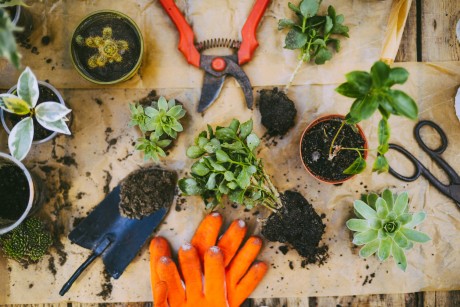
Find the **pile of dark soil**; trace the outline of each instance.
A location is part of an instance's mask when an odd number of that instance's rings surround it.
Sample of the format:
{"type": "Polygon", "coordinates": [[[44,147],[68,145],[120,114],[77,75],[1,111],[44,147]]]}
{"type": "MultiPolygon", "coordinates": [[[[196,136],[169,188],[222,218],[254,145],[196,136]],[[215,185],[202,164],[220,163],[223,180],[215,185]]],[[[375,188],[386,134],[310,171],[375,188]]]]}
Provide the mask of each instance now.
{"type": "Polygon", "coordinates": [[[261,123],[267,128],[269,136],[285,135],[290,128],[295,124],[294,120],[297,112],[294,103],[288,98],[284,92],[280,91],[276,87],[272,90],[260,90],[259,107],[261,115],[261,123]]]}
{"type": "MultiPolygon", "coordinates": [[[[301,151],[302,159],[312,173],[321,179],[328,181],[338,181],[346,179],[353,175],[343,174],[343,171],[348,168],[359,155],[355,150],[340,150],[332,160],[329,160],[329,150],[333,139],[342,123],[342,118],[335,118],[321,122],[311,128],[304,136],[301,143],[301,151]]],[[[344,125],[335,142],[336,145],[346,148],[364,148],[365,141],[360,134],[349,125],[344,125]]]]}
{"type": "Polygon", "coordinates": [[[289,244],[293,248],[302,256],[307,263],[314,263],[323,264],[327,258],[328,247],[325,245],[320,246],[321,238],[324,232],[325,227],[320,216],[316,213],[314,209],[300,193],[292,191],[287,191],[281,195],[281,200],[283,204],[283,208],[277,213],[273,213],[268,219],[262,230],[262,235],[270,241],[276,241],[289,244]]]}
{"type": "Polygon", "coordinates": [[[121,182],[120,202],[119,206],[120,212],[124,217],[141,219],[150,214],[163,207],[167,208],[171,205],[174,197],[177,178],[177,173],[157,168],[151,167],[138,170],[131,173],[121,182]]]}
{"type": "Polygon", "coordinates": [[[0,219],[17,220],[24,212],[27,206],[29,198],[29,188],[26,176],[19,167],[13,164],[1,164],[5,162],[0,159],[0,219]]]}

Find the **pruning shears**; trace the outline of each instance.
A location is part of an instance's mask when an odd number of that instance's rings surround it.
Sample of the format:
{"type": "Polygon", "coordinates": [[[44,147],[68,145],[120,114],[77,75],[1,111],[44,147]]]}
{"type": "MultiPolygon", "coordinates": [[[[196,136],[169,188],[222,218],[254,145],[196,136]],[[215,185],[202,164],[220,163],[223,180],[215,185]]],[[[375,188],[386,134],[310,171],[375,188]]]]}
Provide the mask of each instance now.
{"type": "Polygon", "coordinates": [[[173,0],[159,0],[161,4],[175,25],[179,32],[179,44],[178,49],[182,52],[189,64],[193,65],[204,70],[205,72],[201,95],[198,107],[198,112],[202,112],[210,106],[218,97],[224,82],[227,75],[230,75],[236,79],[243,90],[248,109],[252,109],[253,103],[253,94],[251,85],[249,79],[240,66],[251,60],[253,53],[259,44],[256,39],[255,32],[270,0],[257,0],[252,9],[242,29],[241,34],[242,38],[241,42],[229,39],[212,39],[195,45],[193,31],[176,5],[173,0]],[[237,49],[237,54],[225,56],[203,55],[199,51],[214,47],[225,47],[237,49]]]}

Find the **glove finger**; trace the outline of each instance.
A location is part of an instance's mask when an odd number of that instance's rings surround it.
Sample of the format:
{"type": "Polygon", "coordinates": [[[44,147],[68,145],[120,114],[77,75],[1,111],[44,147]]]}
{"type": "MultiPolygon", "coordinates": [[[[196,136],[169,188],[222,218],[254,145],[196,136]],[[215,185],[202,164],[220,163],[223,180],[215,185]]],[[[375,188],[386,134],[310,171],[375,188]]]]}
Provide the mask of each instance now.
{"type": "Polygon", "coordinates": [[[189,302],[197,302],[203,297],[202,274],[201,265],[197,250],[190,244],[183,244],[179,252],[179,261],[183,277],[185,282],[186,300],[189,302]]]}
{"type": "Polygon", "coordinates": [[[154,302],[154,307],[168,307],[167,300],[167,295],[168,291],[167,290],[167,286],[166,282],[162,281],[159,281],[159,282],[153,285],[152,284],[153,290],[153,295],[154,299],[153,304],[154,302]]]}
{"type": "Polygon", "coordinates": [[[218,212],[213,212],[205,217],[200,224],[193,237],[191,243],[197,250],[201,260],[203,259],[206,252],[210,247],[215,245],[219,234],[220,229],[222,225],[222,217],[218,212]]]}
{"type": "Polygon", "coordinates": [[[213,246],[206,252],[204,260],[205,276],[205,293],[206,301],[212,303],[212,306],[227,306],[226,299],[225,275],[224,258],[222,251],[216,246],[213,246]]]}
{"type": "Polygon", "coordinates": [[[265,275],[269,267],[263,262],[259,262],[254,264],[253,264],[245,276],[241,280],[239,284],[231,291],[229,291],[228,299],[229,301],[230,307],[236,307],[241,305],[249,295],[253,292],[265,275]]]}
{"type": "Polygon", "coordinates": [[[228,269],[227,276],[227,281],[229,284],[229,286],[234,286],[239,283],[240,279],[244,276],[249,268],[256,258],[262,246],[262,239],[256,236],[251,236],[244,245],[234,258],[230,265],[228,269]]]}
{"type": "Polygon", "coordinates": [[[170,304],[170,306],[183,306],[185,303],[185,293],[179,273],[175,264],[169,257],[161,257],[158,262],[157,267],[157,271],[160,279],[166,282],[168,290],[168,301],[170,304]]]}
{"type": "Polygon", "coordinates": [[[247,229],[246,224],[243,220],[239,219],[232,222],[232,223],[226,231],[218,242],[218,246],[222,251],[224,255],[224,263],[225,267],[227,267],[235,255],[243,240],[246,234],[247,229]]]}
{"type": "Polygon", "coordinates": [[[150,265],[151,279],[151,283],[152,289],[160,280],[157,273],[156,267],[159,259],[164,256],[169,257],[171,256],[171,252],[167,240],[162,237],[156,237],[151,240],[149,247],[150,255],[150,265]]]}

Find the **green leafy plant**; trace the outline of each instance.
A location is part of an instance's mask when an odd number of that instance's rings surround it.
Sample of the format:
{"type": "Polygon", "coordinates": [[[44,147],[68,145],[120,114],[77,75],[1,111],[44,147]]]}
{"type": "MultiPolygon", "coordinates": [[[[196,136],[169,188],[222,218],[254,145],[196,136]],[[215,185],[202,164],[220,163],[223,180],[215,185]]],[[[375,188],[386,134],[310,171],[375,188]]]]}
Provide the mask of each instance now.
{"type": "Polygon", "coordinates": [[[39,97],[39,87],[37,79],[28,66],[21,74],[18,80],[16,95],[12,94],[0,94],[0,106],[4,111],[25,117],[13,127],[9,135],[8,142],[9,148],[12,155],[19,160],[24,159],[31,148],[34,134],[34,119],[47,130],[53,131],[69,135],[71,134],[66,123],[67,120],[66,115],[72,111],[65,106],[57,102],[50,101],[37,104],[39,97]]]}
{"type": "Polygon", "coordinates": [[[1,8],[3,4],[0,4],[0,57],[7,59],[11,63],[17,68],[19,68],[21,56],[18,50],[14,33],[23,30],[20,28],[15,26],[12,22],[9,15],[5,10],[1,8]]]}
{"type": "Polygon", "coordinates": [[[143,106],[139,104],[130,104],[131,118],[129,126],[138,126],[144,136],[139,138],[135,149],[144,151],[146,160],[151,159],[158,161],[160,157],[165,157],[164,148],[170,145],[172,140],[178,137],[176,135],[184,129],[179,120],[185,116],[186,112],[180,104],[176,104],[174,99],[167,101],[164,97],[160,97],[157,101],[153,101],[151,106],[143,106]]]}
{"type": "Polygon", "coordinates": [[[395,196],[388,188],[383,192],[381,197],[373,193],[368,195],[364,195],[361,200],[354,201],[355,214],[359,217],[347,220],[346,225],[350,230],[355,231],[353,241],[354,245],[364,245],[360,250],[359,255],[364,258],[368,257],[376,253],[379,260],[384,261],[391,255],[394,259],[398,267],[405,271],[407,266],[407,262],[405,252],[413,247],[413,242],[425,243],[430,240],[429,236],[413,229],[425,219],[426,215],[423,211],[414,214],[409,213],[408,198],[407,191],[395,196]]]}
{"type": "Polygon", "coordinates": [[[285,48],[293,50],[300,49],[299,62],[286,88],[286,92],[303,63],[313,61],[317,64],[323,64],[332,58],[332,48],[337,52],[340,50],[340,41],[336,36],[342,36],[349,37],[348,32],[349,30],[347,26],[343,25],[344,19],[344,15],[337,15],[333,6],[329,6],[326,15],[317,15],[322,0],[302,0],[298,6],[291,3],[288,4],[289,8],[294,12],[297,18],[296,20],[288,19],[281,19],[278,24],[278,29],[282,30],[286,28],[290,29],[285,39],[285,48]]]}
{"type": "Polygon", "coordinates": [[[370,117],[378,110],[382,117],[378,125],[378,137],[379,145],[376,151],[378,155],[373,165],[373,171],[380,173],[388,171],[389,165],[385,155],[389,151],[390,128],[388,121],[391,114],[406,117],[413,120],[417,119],[418,115],[418,108],[416,103],[409,95],[402,91],[390,88],[396,84],[403,84],[407,81],[409,74],[406,69],[399,67],[391,68],[382,61],[378,61],[372,67],[370,72],[360,71],[355,71],[351,72],[346,75],[347,82],[340,85],[336,90],[339,94],[355,99],[347,115],[340,128],[337,132],[331,144],[329,151],[329,159],[331,160],[342,150],[355,150],[359,153],[359,157],[343,172],[346,174],[357,174],[362,172],[366,167],[366,162],[359,151],[364,149],[352,148],[343,148],[339,145],[335,144],[336,138],[345,124],[354,125],[370,117]]]}
{"type": "Polygon", "coordinates": [[[0,246],[7,257],[23,263],[37,262],[39,260],[46,254],[53,241],[50,233],[46,228],[44,224],[40,219],[32,217],[28,219],[8,233],[0,236],[0,246]]]}
{"type": "Polygon", "coordinates": [[[262,160],[257,158],[255,152],[260,143],[260,139],[253,131],[253,122],[250,120],[242,124],[234,118],[228,127],[218,127],[214,130],[209,124],[207,131],[202,131],[195,139],[194,144],[187,149],[186,154],[190,159],[199,159],[191,166],[191,177],[184,178],[179,181],[179,188],[187,195],[200,195],[206,204],[206,208],[211,209],[222,203],[224,195],[228,195],[230,201],[243,205],[249,209],[261,204],[274,211],[282,206],[277,190],[264,170],[262,160]]]}
{"type": "Polygon", "coordinates": [[[25,2],[21,0],[0,0],[0,8],[8,7],[13,6],[21,5],[22,6],[27,6],[25,2]]]}

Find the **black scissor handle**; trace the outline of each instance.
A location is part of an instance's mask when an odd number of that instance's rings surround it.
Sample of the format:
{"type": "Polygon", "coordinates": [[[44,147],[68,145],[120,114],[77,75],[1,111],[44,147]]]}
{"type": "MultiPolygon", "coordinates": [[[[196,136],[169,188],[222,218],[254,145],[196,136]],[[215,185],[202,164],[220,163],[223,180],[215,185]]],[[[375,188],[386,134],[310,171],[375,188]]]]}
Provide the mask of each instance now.
{"type": "Polygon", "coordinates": [[[410,161],[411,161],[415,169],[415,173],[411,176],[410,177],[404,176],[397,172],[390,166],[389,169],[389,173],[395,177],[403,181],[410,182],[414,181],[418,178],[419,178],[422,173],[422,170],[427,171],[423,164],[408,151],[404,148],[398,145],[394,144],[389,144],[389,148],[397,151],[404,155],[410,161]]]}
{"type": "Polygon", "coordinates": [[[446,149],[448,145],[448,140],[446,135],[442,129],[441,130],[440,126],[433,122],[428,120],[421,120],[414,128],[414,134],[415,138],[418,143],[423,149],[423,150],[429,154],[433,153],[439,155],[443,153],[446,149]],[[420,134],[420,130],[425,126],[429,126],[436,130],[436,131],[439,135],[441,139],[441,143],[439,147],[435,149],[430,149],[422,139],[420,134]]]}

